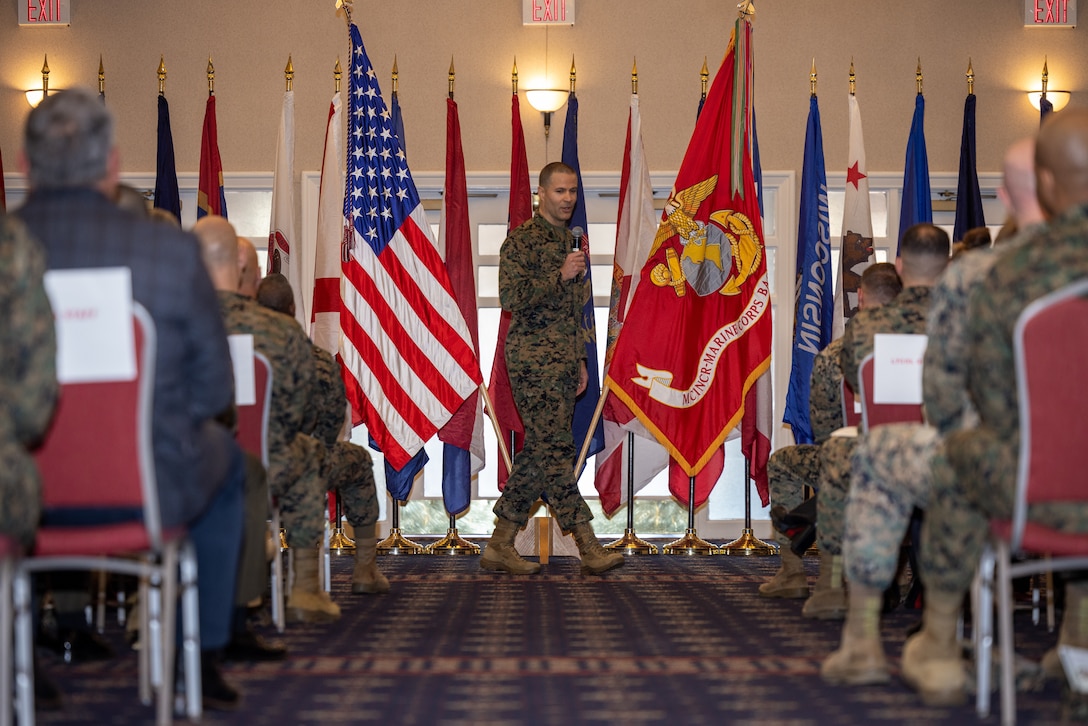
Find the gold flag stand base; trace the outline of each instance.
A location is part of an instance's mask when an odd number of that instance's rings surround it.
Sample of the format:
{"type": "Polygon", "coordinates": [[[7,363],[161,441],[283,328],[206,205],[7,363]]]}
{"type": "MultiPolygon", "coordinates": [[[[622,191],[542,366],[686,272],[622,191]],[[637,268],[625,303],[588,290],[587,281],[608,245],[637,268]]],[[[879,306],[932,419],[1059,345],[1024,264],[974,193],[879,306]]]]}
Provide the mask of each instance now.
{"type": "Polygon", "coordinates": [[[719,554],[738,556],[769,556],[777,553],[777,549],[756,537],[751,528],[744,528],[741,536],[732,542],[719,546],[719,554]]]}
{"type": "Polygon", "coordinates": [[[657,547],[639,538],[631,528],[626,528],[623,536],[619,539],[604,546],[605,549],[617,551],[625,555],[656,555],[658,551],[657,547]]]}
{"type": "Polygon", "coordinates": [[[378,543],[377,548],[377,553],[381,555],[415,555],[424,553],[424,547],[403,537],[399,528],[393,528],[387,538],[378,543]]]}
{"type": "Polygon", "coordinates": [[[279,532],[279,547],[281,552],[286,552],[290,549],[287,540],[286,529],[280,527],[279,532]]]}
{"type": "Polygon", "coordinates": [[[447,529],[447,535],[441,539],[429,545],[425,549],[425,553],[433,555],[476,555],[480,554],[480,547],[460,537],[457,528],[453,527],[447,529]]]}
{"type": "Polygon", "coordinates": [[[718,547],[698,537],[695,529],[688,528],[683,537],[663,547],[662,553],[666,555],[677,555],[706,556],[718,554],[718,547]]]}
{"type": "Polygon", "coordinates": [[[337,555],[354,554],[355,550],[355,542],[346,535],[343,528],[337,527],[329,538],[329,547],[330,551],[337,555]]]}

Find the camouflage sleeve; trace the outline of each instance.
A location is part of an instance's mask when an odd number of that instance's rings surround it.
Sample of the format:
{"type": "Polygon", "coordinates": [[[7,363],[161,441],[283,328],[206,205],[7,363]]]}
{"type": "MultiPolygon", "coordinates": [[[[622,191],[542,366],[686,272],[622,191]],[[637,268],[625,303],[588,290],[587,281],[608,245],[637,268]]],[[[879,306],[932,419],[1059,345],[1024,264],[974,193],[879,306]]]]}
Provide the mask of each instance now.
{"type": "Polygon", "coordinates": [[[315,411],[317,420],[313,435],[329,447],[339,440],[346,419],[346,393],[338,365],[332,355],[318,346],[312,346],[315,365],[317,394],[312,407],[315,411]]]}
{"type": "Polygon", "coordinates": [[[562,306],[569,301],[569,288],[561,280],[560,269],[563,260],[556,260],[554,254],[549,254],[549,241],[543,231],[529,223],[513,231],[504,242],[500,251],[499,281],[500,303],[503,309],[512,312],[545,308],[563,310],[562,306]]]}
{"type": "MultiPolygon", "coordinates": [[[[866,339],[872,337],[867,332],[872,311],[862,310],[855,315],[847,322],[842,339],[841,367],[844,378],[855,392],[860,390],[857,374],[858,366],[863,359],[866,339]]],[[[871,344],[867,347],[871,348],[871,344]]]]}
{"type": "Polygon", "coordinates": [[[843,426],[841,389],[843,378],[840,362],[842,339],[840,338],[827,345],[814,359],[810,382],[810,419],[814,440],[818,444],[828,439],[833,431],[843,426]]]}
{"type": "Polygon", "coordinates": [[[938,284],[934,287],[926,328],[928,338],[923,371],[923,397],[926,421],[943,434],[959,427],[963,418],[966,400],[967,346],[965,328],[969,287],[963,266],[978,253],[964,254],[951,264],[938,284]]]}
{"type": "Polygon", "coordinates": [[[970,294],[968,303],[967,332],[968,355],[967,362],[967,383],[973,400],[984,422],[1000,435],[1013,441],[1019,427],[1018,401],[1015,378],[1015,366],[1011,339],[1012,323],[1021,310],[1013,297],[1022,276],[1015,263],[1008,265],[997,262],[983,283],[974,287],[970,294]]]}
{"type": "Polygon", "coordinates": [[[43,285],[44,257],[42,250],[32,239],[22,225],[9,218],[0,233],[4,239],[1,265],[10,268],[11,277],[6,286],[9,300],[4,357],[10,355],[8,371],[3,377],[6,389],[3,397],[9,404],[16,435],[22,443],[31,443],[43,433],[52,415],[58,391],[55,366],[56,346],[53,314],[43,285]]]}

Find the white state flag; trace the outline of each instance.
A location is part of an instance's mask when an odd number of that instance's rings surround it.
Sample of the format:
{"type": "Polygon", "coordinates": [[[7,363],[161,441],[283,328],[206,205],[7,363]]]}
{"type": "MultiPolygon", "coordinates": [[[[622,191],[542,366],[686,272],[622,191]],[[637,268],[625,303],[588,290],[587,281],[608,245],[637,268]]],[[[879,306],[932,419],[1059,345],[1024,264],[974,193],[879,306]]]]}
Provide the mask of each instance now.
{"type": "Polygon", "coordinates": [[[338,92],[331,100],[326,134],[319,193],[312,307],[312,324],[309,328],[313,342],[334,356],[339,353],[340,324],[339,315],[341,304],[340,290],[342,243],[344,232],[343,202],[344,198],[343,155],[341,148],[341,96],[338,92]]]}
{"type": "Polygon", "coordinates": [[[845,323],[857,310],[857,293],[861,273],[873,260],[873,239],[869,191],[860,109],[855,95],[849,94],[849,159],[847,167],[843,220],[840,241],[840,262],[835,294],[832,339],[836,339],[843,334],[845,323]]]}
{"type": "Polygon", "coordinates": [[[302,269],[304,263],[299,236],[295,226],[294,203],[294,180],[293,157],[294,131],[293,126],[294,104],[293,91],[285,91],[283,107],[277,142],[268,253],[268,272],[280,272],[286,277],[292,288],[294,295],[296,318],[305,330],[309,330],[309,312],[304,303],[302,269]]]}

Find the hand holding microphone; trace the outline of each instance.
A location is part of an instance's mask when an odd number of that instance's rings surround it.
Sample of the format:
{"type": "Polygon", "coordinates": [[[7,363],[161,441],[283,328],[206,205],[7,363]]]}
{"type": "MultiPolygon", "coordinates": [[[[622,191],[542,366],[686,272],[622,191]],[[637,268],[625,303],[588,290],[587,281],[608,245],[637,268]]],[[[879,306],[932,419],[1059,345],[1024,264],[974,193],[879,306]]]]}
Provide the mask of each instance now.
{"type": "Polygon", "coordinates": [[[581,248],[581,240],[584,235],[584,231],[579,225],[571,230],[573,240],[571,250],[564,262],[561,269],[561,276],[564,281],[579,279],[586,268],[586,257],[581,248]]]}

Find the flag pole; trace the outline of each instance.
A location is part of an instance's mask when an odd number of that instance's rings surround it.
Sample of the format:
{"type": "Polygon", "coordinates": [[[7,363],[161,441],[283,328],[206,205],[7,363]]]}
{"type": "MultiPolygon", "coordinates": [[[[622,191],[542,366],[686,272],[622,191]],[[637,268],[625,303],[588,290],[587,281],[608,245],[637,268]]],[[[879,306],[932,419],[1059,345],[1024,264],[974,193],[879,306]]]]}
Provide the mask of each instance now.
{"type": "Polygon", "coordinates": [[[752,528],[751,511],[751,461],[745,456],[745,521],[741,536],[732,542],[719,546],[719,554],[737,556],[770,556],[778,553],[777,548],[761,540],[755,536],[752,528]]]}
{"type": "Polygon", "coordinates": [[[603,388],[582,444],[574,469],[574,475],[577,477],[588,457],[588,450],[591,444],[593,433],[600,419],[603,412],[603,407],[607,397],[609,390],[607,386],[603,388]]]}
{"type": "Polygon", "coordinates": [[[512,471],[512,459],[509,447],[504,439],[489,393],[485,385],[481,382],[479,389],[485,401],[485,411],[494,428],[500,452],[508,471],[512,471]]]}
{"type": "Polygon", "coordinates": [[[719,548],[715,545],[700,538],[697,533],[695,526],[696,476],[689,476],[688,509],[688,521],[687,528],[683,537],[662,547],[662,554],[668,555],[709,556],[719,554],[719,548]]]}

